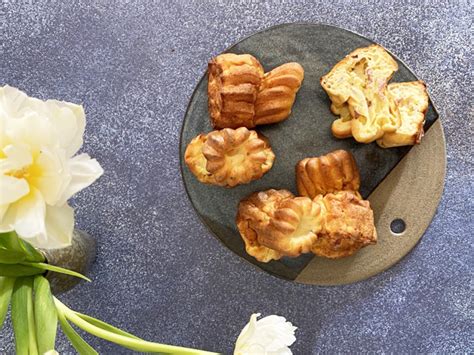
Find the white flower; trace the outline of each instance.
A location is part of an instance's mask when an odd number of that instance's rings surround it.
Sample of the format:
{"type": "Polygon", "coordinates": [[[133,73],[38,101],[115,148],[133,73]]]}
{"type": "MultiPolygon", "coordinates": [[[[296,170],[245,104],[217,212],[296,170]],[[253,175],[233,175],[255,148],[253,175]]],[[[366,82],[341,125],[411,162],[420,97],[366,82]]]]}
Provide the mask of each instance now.
{"type": "Polygon", "coordinates": [[[242,330],[238,338],[235,346],[234,355],[291,355],[292,353],[289,347],[294,343],[296,339],[294,335],[296,328],[283,317],[274,315],[268,316],[258,320],[256,319],[261,315],[258,313],[252,315],[248,324],[242,330]]]}
{"type": "Polygon", "coordinates": [[[52,349],[54,350],[50,350],[44,353],[43,355],[59,355],[59,354],[56,350],[52,349]]]}
{"type": "Polygon", "coordinates": [[[24,92],[8,86],[0,87],[0,233],[15,230],[18,235],[37,247],[50,248],[60,248],[70,245],[74,224],[73,210],[66,202],[74,194],[93,183],[104,171],[97,161],[84,154],[75,155],[81,146],[85,125],[85,115],[82,106],[54,100],[44,101],[29,97],[24,92]]]}

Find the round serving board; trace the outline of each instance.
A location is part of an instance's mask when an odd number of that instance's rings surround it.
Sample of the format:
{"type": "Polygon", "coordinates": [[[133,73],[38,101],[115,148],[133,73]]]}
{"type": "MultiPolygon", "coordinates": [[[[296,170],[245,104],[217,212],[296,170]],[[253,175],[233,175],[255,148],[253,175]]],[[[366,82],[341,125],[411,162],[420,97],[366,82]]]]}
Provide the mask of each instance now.
{"type": "MultiPolygon", "coordinates": [[[[189,197],[200,218],[213,234],[235,253],[263,270],[280,277],[298,282],[321,285],[337,285],[359,281],[384,271],[398,261],[414,247],[428,226],[436,210],[443,188],[446,164],[445,143],[442,127],[436,111],[431,103],[426,115],[425,136],[419,146],[383,149],[374,144],[359,144],[352,139],[338,140],[331,135],[330,126],[335,117],[330,111],[330,101],[318,82],[337,62],[356,48],[369,45],[373,42],[350,31],[322,24],[286,24],[270,28],[246,38],[229,48],[227,52],[251,54],[258,58],[267,71],[286,62],[296,61],[305,68],[305,77],[289,118],[280,124],[256,127],[269,139],[276,158],[273,168],[260,180],[231,189],[202,184],[194,177],[186,166],[183,158],[187,144],[198,134],[211,131],[207,107],[207,75],[199,82],[189,104],[183,123],[180,146],[182,176],[189,197]],[[344,149],[352,152],[360,169],[361,179],[361,194],[370,200],[374,213],[378,236],[378,244],[366,247],[351,257],[337,260],[325,259],[309,254],[292,259],[286,258],[268,263],[260,263],[246,253],[243,242],[235,225],[235,218],[239,201],[251,193],[272,188],[289,190],[296,194],[294,165],[303,158],[323,155],[337,149],[344,149]],[[395,233],[391,230],[404,223],[405,230],[395,233]],[[398,219],[404,222],[396,224],[391,222],[398,219]]],[[[391,82],[398,82],[419,80],[403,63],[394,56],[400,67],[391,82]]]]}

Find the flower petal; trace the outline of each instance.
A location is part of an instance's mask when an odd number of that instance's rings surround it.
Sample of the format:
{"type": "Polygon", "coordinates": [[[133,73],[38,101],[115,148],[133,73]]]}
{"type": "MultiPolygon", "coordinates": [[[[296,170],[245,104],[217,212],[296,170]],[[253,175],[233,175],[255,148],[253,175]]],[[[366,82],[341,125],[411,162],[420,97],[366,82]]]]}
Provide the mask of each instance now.
{"type": "Polygon", "coordinates": [[[66,151],[67,157],[72,157],[79,149],[82,145],[83,141],[83,136],[85,128],[85,114],[82,106],[66,102],[63,102],[55,100],[47,100],[45,103],[46,107],[49,112],[49,118],[57,132],[60,138],[60,144],[66,151]]]}
{"type": "Polygon", "coordinates": [[[67,204],[60,206],[47,206],[46,211],[46,227],[48,238],[47,243],[43,243],[40,245],[36,245],[39,247],[53,249],[66,247],[70,245],[71,243],[74,226],[74,209],[67,204]]]}
{"type": "Polygon", "coordinates": [[[293,344],[296,339],[294,333],[297,328],[295,327],[283,317],[273,315],[257,320],[257,318],[261,314],[253,314],[248,324],[244,327],[237,340],[234,352],[234,355],[260,354],[273,355],[291,355],[292,353],[288,347],[293,344]]]}
{"type": "Polygon", "coordinates": [[[69,198],[79,191],[93,183],[95,180],[103,174],[103,170],[99,163],[95,159],[91,159],[88,154],[81,154],[76,156],[68,161],[69,169],[71,176],[71,180],[69,185],[64,192],[59,201],[58,204],[59,205],[66,202],[69,198]]]}
{"type": "Polygon", "coordinates": [[[2,224],[3,218],[9,207],[9,204],[3,204],[5,205],[0,205],[0,233],[2,233],[10,231],[12,229],[8,229],[11,227],[5,226],[6,230],[3,230],[2,228],[2,224]]]}
{"type": "Polygon", "coordinates": [[[0,113],[2,113],[6,116],[15,117],[21,116],[21,109],[28,97],[25,93],[18,89],[6,85],[6,86],[0,88],[0,113]]]}
{"type": "Polygon", "coordinates": [[[46,239],[45,217],[46,209],[45,202],[39,190],[32,188],[28,194],[10,205],[2,221],[2,225],[3,229],[8,228],[15,230],[19,236],[26,239],[33,238],[39,238],[46,239]]]}
{"type": "Polygon", "coordinates": [[[23,169],[31,164],[33,160],[32,155],[27,145],[22,144],[9,144],[3,148],[3,154],[6,158],[0,159],[0,173],[5,173],[23,169]]]}
{"type": "Polygon", "coordinates": [[[5,134],[12,143],[17,144],[21,143],[27,145],[33,154],[40,152],[42,147],[49,146],[59,146],[59,138],[47,117],[43,117],[37,112],[31,111],[27,111],[24,115],[16,119],[8,119],[5,124],[5,134]]]}
{"type": "Polygon", "coordinates": [[[11,176],[5,175],[0,175],[0,205],[7,205],[16,201],[29,193],[29,186],[26,180],[16,178],[11,176]]]}
{"type": "Polygon", "coordinates": [[[234,354],[239,354],[238,351],[241,351],[249,341],[251,339],[255,332],[256,328],[257,318],[262,314],[258,313],[253,313],[250,318],[249,322],[242,330],[238,337],[237,342],[236,340],[235,350],[234,354]]]}
{"type": "Polygon", "coordinates": [[[40,153],[35,160],[34,165],[30,168],[31,172],[31,176],[28,179],[31,185],[37,188],[41,193],[47,204],[52,205],[57,204],[65,190],[70,183],[71,177],[69,173],[64,150],[59,148],[51,149],[43,147],[40,153]]]}

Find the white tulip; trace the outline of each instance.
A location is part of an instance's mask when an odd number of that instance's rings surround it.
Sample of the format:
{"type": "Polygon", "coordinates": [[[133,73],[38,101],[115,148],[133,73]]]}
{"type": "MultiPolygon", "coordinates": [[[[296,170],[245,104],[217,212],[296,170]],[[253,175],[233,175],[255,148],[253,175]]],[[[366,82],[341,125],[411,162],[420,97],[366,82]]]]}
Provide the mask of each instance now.
{"type": "Polygon", "coordinates": [[[291,355],[292,353],[289,347],[294,343],[296,339],[294,335],[296,328],[283,317],[274,315],[268,316],[258,320],[256,319],[261,315],[258,313],[252,315],[248,324],[242,330],[238,338],[235,346],[234,355],[291,355]]]}
{"type": "Polygon", "coordinates": [[[73,209],[66,202],[75,193],[88,186],[103,174],[103,170],[97,161],[84,154],[75,155],[82,145],[85,126],[85,115],[82,106],[70,103],[53,100],[44,101],[29,97],[23,92],[10,86],[0,87],[0,232],[13,231],[36,247],[47,248],[60,248],[70,245],[74,226],[74,218],[73,209]]]}

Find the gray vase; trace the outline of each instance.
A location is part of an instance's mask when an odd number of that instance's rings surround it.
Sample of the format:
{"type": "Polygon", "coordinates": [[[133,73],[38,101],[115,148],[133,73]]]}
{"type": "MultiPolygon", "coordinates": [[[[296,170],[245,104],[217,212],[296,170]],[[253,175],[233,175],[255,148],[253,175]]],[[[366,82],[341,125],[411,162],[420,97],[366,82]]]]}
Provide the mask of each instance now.
{"type": "MultiPolygon", "coordinates": [[[[86,275],[95,259],[96,255],[96,243],[95,239],[85,232],[80,230],[74,230],[71,245],[67,247],[59,249],[42,249],[48,263],[52,265],[58,266],[78,272],[84,275],[86,275]]],[[[47,272],[46,277],[49,280],[53,294],[59,294],[67,291],[71,289],[81,281],[79,278],[55,272],[47,272]]]]}

